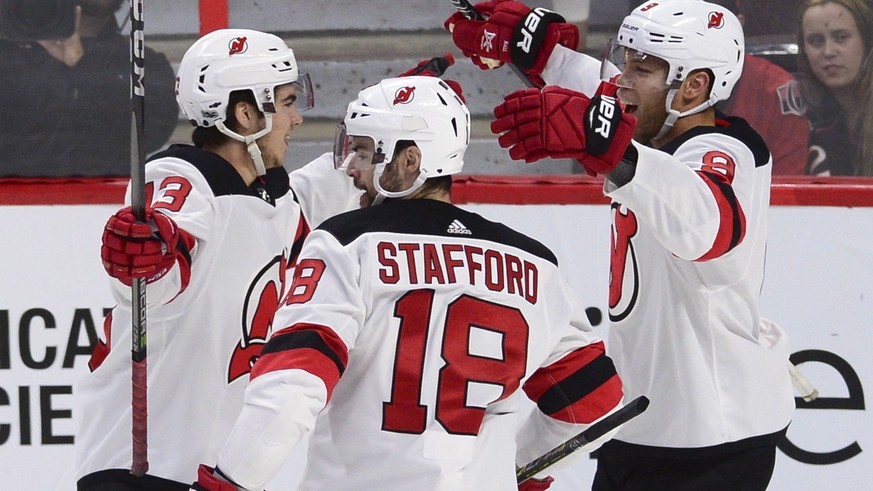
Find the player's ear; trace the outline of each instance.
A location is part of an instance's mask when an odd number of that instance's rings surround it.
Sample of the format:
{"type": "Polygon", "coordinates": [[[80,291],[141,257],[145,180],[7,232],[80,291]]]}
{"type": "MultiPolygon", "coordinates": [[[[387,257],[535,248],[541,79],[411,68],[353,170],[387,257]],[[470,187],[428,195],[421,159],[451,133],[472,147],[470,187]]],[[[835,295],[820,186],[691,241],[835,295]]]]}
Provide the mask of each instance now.
{"type": "Polygon", "coordinates": [[[682,85],[680,93],[684,103],[695,106],[704,100],[708,99],[711,85],[713,78],[711,73],[707,70],[697,70],[690,73],[682,85]]]}
{"type": "Polygon", "coordinates": [[[413,144],[402,151],[404,157],[402,165],[404,166],[404,174],[412,176],[413,179],[419,175],[421,163],[421,151],[419,147],[413,144]]]}
{"type": "Polygon", "coordinates": [[[248,102],[238,101],[232,109],[239,127],[237,132],[244,136],[255,133],[262,128],[263,123],[260,120],[264,117],[255,106],[248,102]]]}

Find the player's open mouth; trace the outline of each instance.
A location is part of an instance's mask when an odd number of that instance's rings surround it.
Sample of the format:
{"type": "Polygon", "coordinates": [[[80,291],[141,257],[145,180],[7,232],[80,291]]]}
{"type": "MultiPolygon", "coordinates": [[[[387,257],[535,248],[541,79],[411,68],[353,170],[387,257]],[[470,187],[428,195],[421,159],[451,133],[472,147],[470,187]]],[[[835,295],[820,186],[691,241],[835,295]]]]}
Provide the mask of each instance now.
{"type": "Polygon", "coordinates": [[[638,108],[638,106],[634,104],[630,104],[626,103],[624,105],[624,112],[629,114],[633,114],[638,108]]]}

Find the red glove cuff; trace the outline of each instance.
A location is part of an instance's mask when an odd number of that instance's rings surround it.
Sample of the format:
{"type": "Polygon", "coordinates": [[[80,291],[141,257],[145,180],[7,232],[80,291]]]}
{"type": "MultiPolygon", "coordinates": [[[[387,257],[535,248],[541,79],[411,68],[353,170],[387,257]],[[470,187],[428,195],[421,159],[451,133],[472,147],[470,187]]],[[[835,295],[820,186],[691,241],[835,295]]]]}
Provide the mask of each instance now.
{"type": "Polygon", "coordinates": [[[518,486],[518,491],[543,491],[547,490],[554,481],[554,477],[548,476],[544,479],[540,480],[532,478],[525,481],[518,486]]]}
{"type": "Polygon", "coordinates": [[[197,482],[193,484],[192,488],[198,491],[238,491],[238,487],[234,484],[215,476],[215,469],[204,464],[200,464],[198,468],[198,478],[197,482]]]}

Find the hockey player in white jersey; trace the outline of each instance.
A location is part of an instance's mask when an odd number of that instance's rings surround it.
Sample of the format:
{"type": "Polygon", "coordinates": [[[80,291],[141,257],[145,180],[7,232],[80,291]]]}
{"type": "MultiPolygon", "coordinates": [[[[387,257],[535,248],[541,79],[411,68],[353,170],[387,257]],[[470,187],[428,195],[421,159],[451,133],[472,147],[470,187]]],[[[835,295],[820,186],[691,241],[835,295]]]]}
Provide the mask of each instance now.
{"type": "MultiPolygon", "coordinates": [[[[461,172],[470,129],[469,112],[456,93],[443,81],[432,77],[389,78],[360,92],[339,128],[335,153],[338,164],[356,178],[372,206],[328,219],[306,239],[291,289],[275,320],[277,329],[253,369],[244,408],[214,467],[200,466],[199,490],[261,490],[305,434],[312,432],[301,491],[328,490],[508,491],[517,489],[515,467],[537,457],[619,406],[622,399],[621,383],[601,341],[584,332],[591,327],[559,272],[554,254],[542,244],[507,227],[450,204],[451,175],[461,172]],[[522,424],[518,418],[525,394],[539,406],[522,424]]],[[[524,490],[547,489],[550,480],[533,480],[521,485],[524,490]]]]}
{"type": "MultiPolygon", "coordinates": [[[[612,243],[609,291],[609,351],[625,384],[627,398],[645,394],[652,400],[647,412],[624,426],[615,439],[601,447],[593,490],[737,491],[766,489],[774,469],[776,442],[783,436],[795,409],[788,367],[789,346],[785,332],[760,317],[759,296],[763,281],[772,158],[763,140],[744,120],[716,114],[714,104],[728,97],[743,68],[744,40],[739,20],[725,8],[697,0],[647,1],[624,19],[618,32],[615,64],[602,63],[557,43],[553,23],[529,21],[547,18],[535,10],[519,17],[519,24],[531,28],[533,59],[547,58],[535,75],[552,85],[510,93],[496,109],[492,129],[513,158],[531,162],[547,156],[578,159],[589,172],[605,175],[604,192],[612,201],[612,243]]],[[[513,38],[526,30],[498,25],[454,16],[447,21],[455,42],[468,56],[512,62],[519,48],[504,51],[485,48],[484,37],[502,32],[508,46],[523,46],[513,38]]],[[[499,1],[486,4],[493,12],[526,10],[518,1],[499,1]]]]}
{"type": "Polygon", "coordinates": [[[116,213],[106,224],[101,254],[107,273],[115,279],[112,286],[118,305],[108,317],[89,364],[91,371],[77,386],[76,474],[79,490],[188,490],[200,462],[214,460],[243,403],[243,393],[251,367],[271,331],[272,318],[291,281],[291,270],[305,234],[327,217],[357,207],[356,192],[328,154],[290,174],[282,168],[291,137],[303,119],[300,113],[313,104],[309,77],[299,72],[293,51],[277,36],[239,28],[214,31],[195,42],[182,58],[177,77],[177,99],[185,115],[196,125],[192,137],[194,145],[175,145],[151,158],[145,167],[148,224],[135,221],[129,206],[116,213]],[[131,306],[129,285],[134,278],[147,278],[148,324],[148,475],[138,478],[131,475],[131,306]]]}

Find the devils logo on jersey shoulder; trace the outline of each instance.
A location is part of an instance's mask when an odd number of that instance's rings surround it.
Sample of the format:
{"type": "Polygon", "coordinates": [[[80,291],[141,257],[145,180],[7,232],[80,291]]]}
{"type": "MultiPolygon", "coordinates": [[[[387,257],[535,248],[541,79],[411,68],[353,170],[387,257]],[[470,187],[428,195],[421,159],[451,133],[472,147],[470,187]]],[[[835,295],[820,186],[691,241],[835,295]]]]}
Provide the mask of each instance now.
{"type": "Polygon", "coordinates": [[[398,89],[395,93],[394,98],[393,105],[402,104],[406,104],[412,101],[414,97],[415,86],[406,86],[398,89]]]}
{"type": "Polygon", "coordinates": [[[264,346],[272,330],[272,324],[274,316],[285,293],[285,281],[288,261],[285,254],[274,258],[259,272],[249,286],[244,302],[241,323],[242,332],[240,341],[234,349],[229,361],[227,382],[229,383],[249,373],[252,367],[259,357],[264,346]]]}
{"type": "Polygon", "coordinates": [[[247,51],[248,46],[247,41],[247,37],[238,37],[231,40],[228,45],[229,55],[230,56],[237,54],[241,54],[247,51]]]}
{"type": "Polygon", "coordinates": [[[712,28],[719,29],[724,26],[724,13],[720,11],[714,11],[709,13],[708,20],[708,24],[707,28],[712,28]]]}

